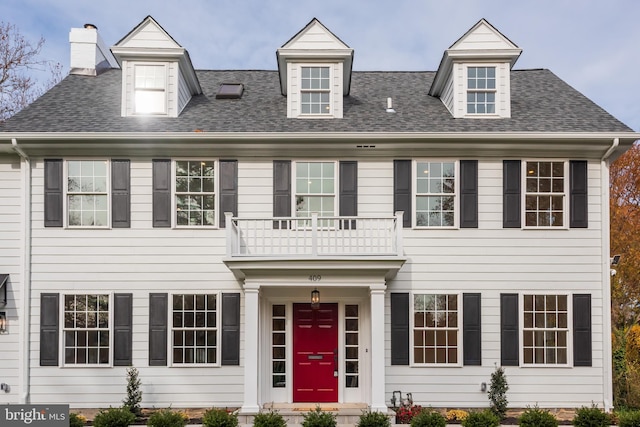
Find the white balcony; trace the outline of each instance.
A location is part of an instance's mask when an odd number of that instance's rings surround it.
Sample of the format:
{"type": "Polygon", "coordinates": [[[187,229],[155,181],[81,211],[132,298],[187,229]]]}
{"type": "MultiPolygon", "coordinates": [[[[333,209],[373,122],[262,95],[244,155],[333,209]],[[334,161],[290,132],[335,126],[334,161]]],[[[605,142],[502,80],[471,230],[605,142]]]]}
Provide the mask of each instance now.
{"type": "Polygon", "coordinates": [[[365,217],[321,217],[315,214],[309,217],[256,218],[243,218],[233,217],[231,213],[226,213],[227,251],[227,258],[243,257],[285,259],[316,259],[332,257],[396,257],[402,255],[402,217],[404,213],[400,212],[393,216],[365,217]]]}

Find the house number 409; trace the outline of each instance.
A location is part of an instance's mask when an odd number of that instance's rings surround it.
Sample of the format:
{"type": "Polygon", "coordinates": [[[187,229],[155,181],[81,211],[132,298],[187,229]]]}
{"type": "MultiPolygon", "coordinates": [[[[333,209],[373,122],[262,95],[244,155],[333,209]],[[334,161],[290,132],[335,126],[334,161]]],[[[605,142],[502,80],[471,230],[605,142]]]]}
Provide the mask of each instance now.
{"type": "Polygon", "coordinates": [[[320,281],[321,281],[322,278],[321,275],[311,275],[308,277],[309,281],[315,282],[320,281]]]}

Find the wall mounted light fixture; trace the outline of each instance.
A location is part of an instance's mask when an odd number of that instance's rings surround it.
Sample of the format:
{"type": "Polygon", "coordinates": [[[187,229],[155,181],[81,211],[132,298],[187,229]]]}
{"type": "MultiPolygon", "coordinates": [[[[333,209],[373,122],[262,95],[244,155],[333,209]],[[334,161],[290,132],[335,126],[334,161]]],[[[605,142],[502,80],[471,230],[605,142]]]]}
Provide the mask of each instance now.
{"type": "Polygon", "coordinates": [[[311,293],[311,306],[314,310],[315,309],[319,308],[320,304],[320,294],[316,287],[311,293]]]}
{"type": "Polygon", "coordinates": [[[8,333],[7,332],[7,325],[6,312],[0,312],[0,334],[8,333]]]}

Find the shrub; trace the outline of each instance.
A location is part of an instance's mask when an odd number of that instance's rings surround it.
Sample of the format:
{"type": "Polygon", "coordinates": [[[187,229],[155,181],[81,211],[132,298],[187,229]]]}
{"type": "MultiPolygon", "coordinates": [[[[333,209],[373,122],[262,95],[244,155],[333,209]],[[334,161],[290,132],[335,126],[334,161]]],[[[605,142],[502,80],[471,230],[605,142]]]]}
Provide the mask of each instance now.
{"type": "Polygon", "coordinates": [[[86,424],[87,418],[82,415],[74,413],[70,413],[69,416],[69,427],[82,427],[86,424]]]}
{"type": "Polygon", "coordinates": [[[136,417],[128,408],[122,407],[124,408],[110,408],[107,410],[101,410],[95,417],[93,423],[94,427],[127,427],[135,421],[136,417]]]}
{"type": "Polygon", "coordinates": [[[450,410],[445,413],[445,417],[447,421],[461,421],[465,419],[468,415],[468,412],[463,410],[450,410]]]}
{"type": "Polygon", "coordinates": [[[127,409],[137,417],[140,417],[142,413],[141,410],[140,403],[142,399],[142,392],[140,388],[141,383],[138,371],[134,366],[126,370],[127,376],[127,396],[125,400],[123,400],[123,407],[127,409]]]}
{"type": "Polygon", "coordinates": [[[500,418],[491,410],[487,409],[482,411],[470,412],[469,415],[460,423],[464,427],[498,427],[500,423],[500,418]]]}
{"type": "Polygon", "coordinates": [[[640,410],[630,410],[628,411],[623,411],[617,414],[618,416],[618,427],[640,427],[640,410]]]}
{"type": "Polygon", "coordinates": [[[336,427],[336,415],[330,412],[326,412],[322,411],[318,405],[315,410],[305,413],[303,417],[302,427],[336,427]]]}
{"type": "Polygon", "coordinates": [[[611,422],[609,415],[605,413],[594,404],[590,407],[582,407],[576,410],[576,414],[573,420],[573,425],[579,427],[606,427],[610,426],[611,422]]]}
{"type": "Polygon", "coordinates": [[[506,414],[508,402],[506,397],[506,393],[509,389],[504,369],[503,367],[496,367],[495,371],[492,373],[488,396],[490,403],[490,408],[500,419],[504,419],[506,414]]]}
{"type": "Polygon", "coordinates": [[[388,415],[384,412],[372,411],[368,410],[363,412],[360,416],[356,425],[358,427],[390,427],[391,423],[388,415]]]}
{"type": "Polygon", "coordinates": [[[412,418],[410,423],[412,427],[446,427],[446,420],[444,416],[438,412],[428,409],[424,409],[412,418]]]}
{"type": "Polygon", "coordinates": [[[529,407],[523,412],[518,421],[518,425],[522,427],[556,427],[560,424],[553,414],[546,410],[539,409],[537,405],[533,407],[534,408],[529,407]]]}
{"type": "Polygon", "coordinates": [[[228,411],[224,409],[219,409],[213,408],[208,410],[203,414],[202,423],[204,427],[238,427],[238,421],[237,414],[228,411]]]}
{"type": "Polygon", "coordinates": [[[187,415],[183,412],[173,411],[169,409],[163,409],[153,413],[149,418],[147,422],[147,426],[154,427],[184,427],[189,419],[187,415]]]}
{"type": "Polygon", "coordinates": [[[403,405],[396,410],[396,424],[409,424],[413,418],[422,411],[422,407],[419,405],[415,405],[405,406],[403,405]]]}
{"type": "Polygon", "coordinates": [[[253,422],[253,427],[286,427],[287,423],[285,419],[276,411],[272,410],[268,412],[262,412],[255,415],[253,422]]]}

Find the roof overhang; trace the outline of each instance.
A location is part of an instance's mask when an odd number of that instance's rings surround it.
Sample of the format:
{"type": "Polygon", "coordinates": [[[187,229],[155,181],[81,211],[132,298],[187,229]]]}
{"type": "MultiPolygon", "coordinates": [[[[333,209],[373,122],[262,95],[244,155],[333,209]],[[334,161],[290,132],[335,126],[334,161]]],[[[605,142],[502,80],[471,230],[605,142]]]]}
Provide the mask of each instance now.
{"type": "Polygon", "coordinates": [[[343,275],[376,277],[381,280],[389,280],[394,278],[407,259],[399,256],[390,257],[372,256],[368,257],[330,257],[314,258],[232,257],[223,259],[224,264],[231,270],[236,278],[240,280],[247,280],[272,276],[279,276],[305,273],[316,274],[321,271],[325,274],[332,273],[336,275],[343,275]]]}
{"type": "Polygon", "coordinates": [[[220,132],[190,132],[132,133],[0,133],[0,154],[15,154],[11,142],[14,138],[27,155],[36,156],[110,155],[148,156],[209,155],[213,152],[221,156],[233,155],[241,157],[247,155],[254,157],[295,156],[324,157],[328,156],[389,157],[460,155],[467,157],[519,158],[527,156],[563,157],[614,160],[640,138],[640,133],[631,132],[609,133],[458,133],[416,133],[280,132],[267,133],[251,132],[220,132]],[[618,145],[611,149],[617,139],[618,145]]]}

